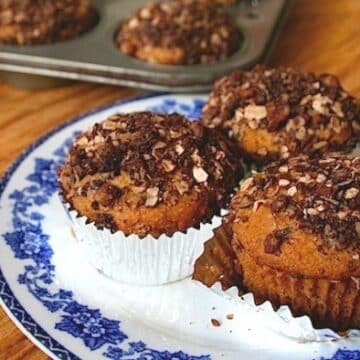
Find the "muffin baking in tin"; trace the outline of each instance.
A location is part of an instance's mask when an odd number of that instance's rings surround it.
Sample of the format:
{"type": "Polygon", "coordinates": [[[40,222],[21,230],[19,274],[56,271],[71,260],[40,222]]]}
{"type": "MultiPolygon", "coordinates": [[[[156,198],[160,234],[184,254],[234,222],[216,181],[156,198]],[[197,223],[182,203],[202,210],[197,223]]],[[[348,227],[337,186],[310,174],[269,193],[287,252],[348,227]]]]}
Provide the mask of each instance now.
{"type": "MultiPolygon", "coordinates": [[[[24,35],[24,30],[19,32],[20,40],[33,46],[20,46],[4,31],[2,35],[7,41],[0,43],[0,70],[15,73],[8,81],[21,86],[28,87],[51,87],[51,81],[42,80],[41,76],[58,77],[127,86],[162,91],[197,92],[209,90],[214,80],[235,68],[252,66],[261,59],[266,59],[272,44],[286,16],[289,3],[285,0],[276,0],[253,3],[241,0],[237,5],[214,5],[220,1],[208,1],[209,7],[208,13],[220,14],[199,23],[191,22],[188,27],[194,27],[195,31],[183,28],[182,34],[190,37],[188,43],[193,43],[197,51],[189,50],[188,44],[173,34],[169,34],[170,38],[180,42],[180,50],[186,48],[185,56],[175,56],[176,52],[170,51],[170,58],[177,57],[177,65],[165,65],[144,61],[120,51],[116,40],[120,27],[149,1],[143,0],[91,0],[92,6],[96,9],[97,23],[86,31],[83,26],[87,23],[84,19],[74,20],[75,4],[84,4],[85,0],[73,2],[66,0],[36,0],[32,1],[24,0],[23,4],[49,3],[32,22],[28,17],[22,26],[36,25],[34,33],[24,35]],[[44,21],[43,12],[56,7],[67,10],[64,15],[59,17],[60,22],[53,21],[51,12],[44,21]],[[31,72],[33,79],[24,81],[21,73],[31,72]],[[66,42],[58,38],[62,30],[66,36],[66,42]],[[71,22],[71,34],[65,30],[68,26],[67,21],[71,22]],[[56,26],[56,33],[49,32],[56,26]],[[238,44],[234,42],[235,36],[239,39],[238,44]],[[198,29],[204,29],[203,33],[198,33],[198,29]],[[209,42],[216,45],[206,46],[209,42]]],[[[16,14],[12,12],[5,12],[1,21],[9,23],[12,35],[16,29],[12,23],[16,14]]],[[[22,24],[24,12],[17,20],[22,24]]],[[[8,0],[1,3],[8,4],[16,0],[8,0]]],[[[201,2],[194,0],[201,8],[201,2]]],[[[169,26],[164,28],[169,32],[169,26]]],[[[155,39],[152,33],[150,39],[155,39]]],[[[171,5],[172,1],[166,3],[171,5]]]]}
{"type": "Polygon", "coordinates": [[[193,263],[202,250],[203,243],[212,236],[212,229],[220,224],[220,211],[227,203],[242,174],[242,167],[238,161],[236,148],[218,131],[205,128],[199,123],[192,123],[178,114],[165,115],[148,112],[116,115],[90,128],[76,139],[63,167],[58,171],[62,198],[73,219],[77,233],[88,253],[91,262],[106,275],[122,281],[145,284],[158,284],[178,280],[191,274],[193,263]]]}
{"type": "Polygon", "coordinates": [[[27,45],[48,44],[59,42],[72,39],[90,30],[96,25],[98,18],[97,13],[88,0],[17,0],[0,1],[0,43],[7,44],[27,45]]]}
{"type": "Polygon", "coordinates": [[[186,65],[210,63],[225,59],[233,54],[240,46],[241,34],[239,30],[233,23],[232,18],[213,2],[201,0],[172,0],[146,4],[128,19],[121,24],[116,40],[119,50],[126,54],[148,62],[169,65],[186,65]]]}

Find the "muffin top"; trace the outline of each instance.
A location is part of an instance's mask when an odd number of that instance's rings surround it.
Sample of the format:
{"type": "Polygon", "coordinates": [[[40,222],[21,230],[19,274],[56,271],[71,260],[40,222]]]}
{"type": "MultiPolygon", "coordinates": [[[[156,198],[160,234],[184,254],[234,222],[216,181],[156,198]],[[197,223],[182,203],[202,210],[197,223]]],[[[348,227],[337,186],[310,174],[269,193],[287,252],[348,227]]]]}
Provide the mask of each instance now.
{"type": "Polygon", "coordinates": [[[87,0],[2,0],[0,3],[0,42],[10,44],[26,45],[51,43],[71,39],[87,31],[94,26],[97,20],[97,15],[95,10],[87,0]]]}
{"type": "Polygon", "coordinates": [[[205,0],[174,0],[155,3],[150,3],[141,8],[132,16],[121,24],[120,30],[116,40],[121,51],[128,55],[150,62],[165,64],[181,64],[185,65],[210,63],[224,59],[234,53],[239,48],[240,33],[232,23],[231,18],[215,4],[205,0]]]}
{"type": "MultiPolygon", "coordinates": [[[[256,174],[245,181],[238,196],[233,200],[232,209],[245,208],[252,208],[255,212],[257,207],[266,204],[270,206],[272,211],[275,215],[281,212],[297,220],[300,228],[319,236],[319,248],[323,249],[330,248],[338,249],[351,248],[360,250],[360,157],[351,158],[344,155],[332,154],[324,158],[317,158],[311,159],[306,156],[292,158],[288,161],[283,161],[269,165],[264,171],[256,174]]],[[[271,253],[280,251],[282,241],[278,241],[275,247],[264,245],[265,251],[271,253]]]]}
{"type": "Polygon", "coordinates": [[[203,123],[209,127],[218,127],[224,130],[230,137],[235,139],[242,150],[257,160],[265,162],[269,160],[284,158],[301,153],[308,154],[352,146],[360,134],[360,103],[343,89],[334,75],[323,74],[318,76],[312,73],[302,73],[290,68],[270,68],[263,66],[257,66],[251,71],[236,71],[222,78],[216,82],[208,101],[203,110],[203,123]]]}
{"type": "MultiPolygon", "coordinates": [[[[184,197],[196,194],[196,201],[201,202],[201,196],[206,196],[206,207],[201,220],[206,220],[218,212],[226,203],[242,172],[236,152],[226,139],[219,132],[205,128],[199,123],[189,121],[179,114],[157,114],[150,112],[138,112],[136,113],[115,115],[100,124],[96,124],[76,138],[69,152],[66,162],[59,172],[60,184],[65,200],[80,211],[75,200],[81,198],[91,201],[90,210],[103,213],[111,212],[114,217],[119,212],[128,211],[132,212],[166,206],[170,208],[176,206],[184,197]]],[[[103,224],[94,217],[95,223],[109,227],[115,232],[120,227],[115,224],[103,224]]],[[[88,207],[81,206],[87,216],[88,207]]],[[[189,207],[193,206],[190,200],[189,207]]]]}
{"type": "Polygon", "coordinates": [[[342,274],[353,271],[360,273],[360,157],[351,157],[334,153],[321,158],[312,158],[301,156],[271,164],[263,171],[246,180],[232,202],[228,221],[234,224],[233,229],[240,246],[244,246],[252,255],[265,264],[282,268],[286,262],[286,268],[291,271],[321,276],[337,270],[342,274]],[[255,223],[261,219],[261,225],[255,223]]]}

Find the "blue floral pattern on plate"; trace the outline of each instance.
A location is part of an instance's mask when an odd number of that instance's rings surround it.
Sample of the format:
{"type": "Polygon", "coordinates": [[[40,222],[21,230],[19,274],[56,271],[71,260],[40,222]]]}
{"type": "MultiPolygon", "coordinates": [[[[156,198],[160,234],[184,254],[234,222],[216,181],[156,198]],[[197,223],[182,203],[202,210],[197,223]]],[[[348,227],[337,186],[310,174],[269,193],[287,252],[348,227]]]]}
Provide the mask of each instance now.
{"type": "MultiPolygon", "coordinates": [[[[93,351],[104,348],[103,354],[105,358],[116,360],[130,359],[153,360],[167,359],[188,360],[210,360],[210,355],[192,356],[181,351],[173,352],[149,348],[143,341],[129,341],[127,336],[121,328],[120,321],[108,319],[102,315],[100,309],[93,309],[76,301],[72,292],[62,289],[52,293],[48,286],[54,282],[55,269],[51,262],[53,251],[49,244],[49,235],[45,233],[42,228],[43,215],[35,209],[48,203],[57,190],[56,170],[63,160],[73,138],[73,136],[54,152],[50,158],[36,158],[34,166],[34,170],[27,178],[29,185],[20,190],[16,190],[11,193],[10,198],[13,202],[12,213],[12,221],[13,231],[3,234],[4,240],[11,248],[16,258],[22,260],[32,260],[33,263],[24,265],[24,272],[18,275],[18,282],[26,287],[28,291],[52,313],[59,312],[61,319],[55,324],[55,328],[82,340],[86,347],[93,351]]],[[[17,318],[44,346],[61,359],[77,359],[78,357],[66,349],[44,331],[31,317],[24,309],[14,296],[0,271],[0,295],[5,303],[12,312],[17,314],[17,318]]],[[[180,112],[192,119],[199,119],[204,100],[195,99],[190,103],[183,103],[174,99],[164,98],[149,110],[160,112],[180,112]]],[[[36,144],[15,163],[5,176],[0,186],[0,196],[12,174],[21,162],[33,149],[48,138],[44,137],[36,144]]],[[[360,359],[360,352],[343,349],[339,349],[330,360],[360,359]]]]}
{"type": "Polygon", "coordinates": [[[321,357],[320,360],[359,360],[360,358],[360,349],[359,351],[355,350],[338,349],[335,354],[331,358],[327,358],[321,357]]]}
{"type": "MultiPolygon", "coordinates": [[[[35,161],[34,171],[25,179],[31,184],[22,189],[13,191],[10,197],[14,202],[12,210],[12,219],[13,231],[3,234],[5,241],[11,248],[16,258],[23,260],[31,259],[33,264],[25,265],[23,273],[18,276],[18,282],[26,286],[29,292],[51,312],[61,311],[61,321],[54,325],[57,330],[64,331],[76,338],[80,338],[90,350],[96,350],[106,345],[110,346],[103,352],[104,358],[115,359],[160,359],[205,360],[211,359],[208,355],[200,356],[191,356],[181,351],[173,353],[151,349],[143,342],[131,342],[125,344],[127,336],[121,329],[120,321],[112,320],[103,316],[99,309],[92,309],[75,301],[72,292],[61,289],[57,292],[53,293],[46,287],[54,281],[55,269],[51,262],[53,252],[49,244],[49,235],[45,234],[42,228],[43,215],[33,209],[47,204],[49,200],[57,191],[57,183],[56,170],[64,159],[67,150],[76,134],[66,140],[64,144],[53,153],[50,159],[38,158],[35,161]],[[123,344],[122,348],[108,345],[118,345],[123,344]]],[[[192,118],[198,118],[203,103],[199,100],[194,100],[192,105],[183,104],[165,99],[157,108],[152,108],[153,111],[181,112],[192,118]]],[[[73,354],[62,352],[61,358],[74,358],[73,354]]],[[[0,295],[4,296],[4,286],[0,295]]],[[[5,177],[3,188],[7,179],[5,177]]],[[[10,178],[10,174],[6,177],[10,178]]]]}

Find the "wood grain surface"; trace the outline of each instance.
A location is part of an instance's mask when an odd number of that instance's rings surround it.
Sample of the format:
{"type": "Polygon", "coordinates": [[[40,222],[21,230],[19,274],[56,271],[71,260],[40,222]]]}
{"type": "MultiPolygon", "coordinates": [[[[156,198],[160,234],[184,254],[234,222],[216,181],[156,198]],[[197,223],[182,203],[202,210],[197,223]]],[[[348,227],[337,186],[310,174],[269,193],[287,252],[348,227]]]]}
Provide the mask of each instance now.
{"type": "MultiPolygon", "coordinates": [[[[318,72],[330,72],[339,76],[346,89],[360,98],[360,0],[297,0],[294,4],[275,48],[271,62],[274,65],[287,65],[318,72]]],[[[26,91],[13,88],[0,81],[0,131],[1,139],[0,162],[0,176],[20,152],[40,136],[56,126],[75,116],[96,106],[134,95],[135,91],[129,89],[82,83],[73,84],[49,90],[33,91],[26,91]]],[[[6,316],[4,312],[0,309],[0,360],[41,360],[47,358],[44,354],[28,341],[6,316]]]]}

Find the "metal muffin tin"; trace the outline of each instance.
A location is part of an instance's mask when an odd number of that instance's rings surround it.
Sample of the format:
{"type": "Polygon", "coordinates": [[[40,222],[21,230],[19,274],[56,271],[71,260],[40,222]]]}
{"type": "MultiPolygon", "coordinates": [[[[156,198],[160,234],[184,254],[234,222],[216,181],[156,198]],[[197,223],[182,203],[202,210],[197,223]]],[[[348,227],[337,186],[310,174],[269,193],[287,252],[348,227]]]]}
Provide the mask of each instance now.
{"type": "Polygon", "coordinates": [[[260,61],[265,62],[289,6],[290,0],[271,0],[245,1],[236,6],[230,6],[226,8],[243,34],[244,39],[238,51],[226,60],[212,64],[184,66],[160,65],[151,64],[137,60],[121,53],[117,48],[114,42],[114,37],[122,19],[129,17],[135,10],[147,2],[146,0],[92,0],[93,5],[97,8],[99,15],[99,22],[93,30],[73,40],[49,45],[24,46],[0,45],[0,70],[17,73],[11,77],[13,82],[22,85],[28,84],[31,88],[51,85],[48,78],[53,76],[58,84],[60,78],[134,87],[158,91],[170,91],[193,92],[208,90],[215,79],[235,68],[248,68],[260,61]]]}

